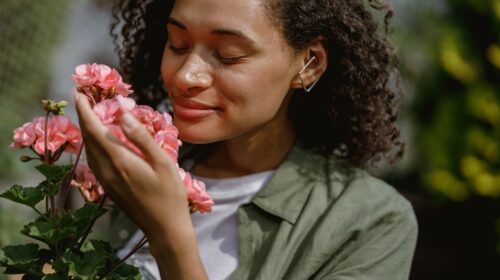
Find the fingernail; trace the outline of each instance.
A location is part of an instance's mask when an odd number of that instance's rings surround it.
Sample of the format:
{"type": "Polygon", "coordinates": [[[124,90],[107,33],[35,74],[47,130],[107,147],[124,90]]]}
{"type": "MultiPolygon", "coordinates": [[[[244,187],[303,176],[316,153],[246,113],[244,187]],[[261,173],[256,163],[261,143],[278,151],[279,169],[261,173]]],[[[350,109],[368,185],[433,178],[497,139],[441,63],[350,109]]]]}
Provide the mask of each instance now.
{"type": "Polygon", "coordinates": [[[132,129],[136,126],[137,122],[135,118],[128,112],[124,112],[122,115],[121,119],[121,123],[124,127],[126,129],[132,129]]]}

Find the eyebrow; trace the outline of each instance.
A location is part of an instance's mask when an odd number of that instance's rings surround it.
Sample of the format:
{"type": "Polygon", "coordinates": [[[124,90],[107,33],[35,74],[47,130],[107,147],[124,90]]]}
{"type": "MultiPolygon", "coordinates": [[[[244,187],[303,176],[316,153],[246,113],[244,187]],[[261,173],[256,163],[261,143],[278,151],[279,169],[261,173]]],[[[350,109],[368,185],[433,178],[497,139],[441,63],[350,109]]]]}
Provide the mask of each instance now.
{"type": "MultiPolygon", "coordinates": [[[[221,36],[229,36],[238,38],[243,40],[247,42],[252,45],[255,45],[256,43],[242,32],[238,30],[228,29],[216,29],[211,31],[211,34],[221,36]]],[[[170,17],[169,17],[167,21],[167,24],[171,24],[183,30],[187,30],[187,27],[179,21],[174,18],[170,17]]]]}

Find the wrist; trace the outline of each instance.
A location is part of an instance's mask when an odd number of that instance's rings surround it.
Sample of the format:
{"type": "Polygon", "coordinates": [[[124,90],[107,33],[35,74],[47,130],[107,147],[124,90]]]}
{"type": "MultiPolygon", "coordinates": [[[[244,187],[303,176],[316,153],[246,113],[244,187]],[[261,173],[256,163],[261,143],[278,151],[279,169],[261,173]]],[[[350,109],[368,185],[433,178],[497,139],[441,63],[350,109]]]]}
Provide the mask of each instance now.
{"type": "Polygon", "coordinates": [[[176,234],[161,235],[157,234],[149,242],[151,254],[155,259],[163,279],[208,279],[199,254],[199,249],[197,239],[194,230],[191,225],[192,230],[186,229],[177,231],[176,234]]]}

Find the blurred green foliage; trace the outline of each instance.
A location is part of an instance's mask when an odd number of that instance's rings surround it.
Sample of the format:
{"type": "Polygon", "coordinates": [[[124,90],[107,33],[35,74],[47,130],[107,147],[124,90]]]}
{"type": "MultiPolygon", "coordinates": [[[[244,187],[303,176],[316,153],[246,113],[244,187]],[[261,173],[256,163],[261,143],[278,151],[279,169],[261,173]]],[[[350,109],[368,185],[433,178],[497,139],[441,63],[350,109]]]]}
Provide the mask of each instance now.
{"type": "Polygon", "coordinates": [[[71,1],[60,0],[42,1],[20,0],[2,0],[0,11],[0,32],[1,36],[0,45],[0,95],[2,99],[0,106],[0,178],[8,177],[21,167],[16,158],[22,153],[10,151],[7,147],[10,143],[13,129],[30,120],[32,116],[41,114],[42,110],[38,100],[47,95],[50,79],[52,54],[56,45],[62,37],[66,13],[71,1]]]}
{"type": "Polygon", "coordinates": [[[402,67],[415,93],[411,104],[415,126],[415,165],[423,186],[440,200],[464,201],[473,196],[488,197],[494,199],[500,199],[500,0],[445,0],[441,9],[427,9],[422,13],[426,17],[408,26],[407,35],[399,35],[403,45],[402,67]]]}

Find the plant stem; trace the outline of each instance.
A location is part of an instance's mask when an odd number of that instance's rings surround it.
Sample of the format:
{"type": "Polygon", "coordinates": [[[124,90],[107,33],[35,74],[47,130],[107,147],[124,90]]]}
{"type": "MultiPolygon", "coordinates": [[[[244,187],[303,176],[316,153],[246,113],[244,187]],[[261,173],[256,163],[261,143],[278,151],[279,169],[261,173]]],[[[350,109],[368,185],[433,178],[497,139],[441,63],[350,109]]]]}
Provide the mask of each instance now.
{"type": "Polygon", "coordinates": [[[62,201],[61,208],[62,206],[63,208],[66,203],[68,196],[70,192],[70,186],[71,180],[73,177],[75,173],[77,165],[80,159],[84,146],[83,141],[82,143],[76,157],[76,159],[71,170],[70,171],[64,178],[61,183],[61,184],[60,188],[63,195],[62,196],[62,201]]]}
{"type": "MultiPolygon", "coordinates": [[[[96,215],[91,222],[88,227],[80,242],[77,247],[77,250],[81,250],[80,249],[90,232],[94,224],[98,218],[99,216],[96,215]]],[[[106,201],[107,197],[107,196],[105,193],[101,199],[99,206],[97,210],[97,213],[102,209],[105,201],[106,201]]]]}
{"type": "Polygon", "coordinates": [[[129,258],[136,252],[145,245],[148,241],[146,236],[143,236],[141,239],[127,255],[116,264],[109,270],[101,276],[101,280],[102,279],[111,273],[115,270],[129,258]]]}
{"type": "MultiPolygon", "coordinates": [[[[44,163],[48,165],[49,163],[49,159],[48,140],[48,120],[50,112],[51,111],[47,111],[45,117],[44,137],[44,154],[43,159],[44,163]]],[[[49,195],[47,195],[46,198],[46,208],[45,206],[46,213],[49,213],[49,195]]]]}
{"type": "Polygon", "coordinates": [[[48,121],[50,113],[50,111],[47,111],[46,114],[45,118],[44,137],[44,161],[46,164],[50,164],[49,154],[48,145],[48,121]]]}
{"type": "MultiPolygon", "coordinates": [[[[48,165],[52,164],[51,163],[51,156],[50,152],[48,148],[48,124],[50,113],[50,111],[47,111],[45,117],[44,138],[44,163],[48,165]]],[[[47,201],[48,199],[50,203],[50,215],[54,215],[55,211],[56,213],[54,196],[50,195],[47,197],[47,201]]],[[[46,203],[46,209],[48,212],[48,206],[46,203]]]]}
{"type": "Polygon", "coordinates": [[[49,217],[46,216],[37,209],[34,207],[31,208],[42,217],[46,219],[49,217]]]}
{"type": "Polygon", "coordinates": [[[56,212],[57,209],[55,207],[55,200],[53,195],[50,195],[50,206],[52,215],[56,214],[57,210],[56,212]]]}

